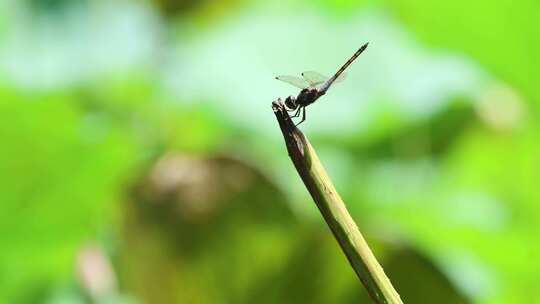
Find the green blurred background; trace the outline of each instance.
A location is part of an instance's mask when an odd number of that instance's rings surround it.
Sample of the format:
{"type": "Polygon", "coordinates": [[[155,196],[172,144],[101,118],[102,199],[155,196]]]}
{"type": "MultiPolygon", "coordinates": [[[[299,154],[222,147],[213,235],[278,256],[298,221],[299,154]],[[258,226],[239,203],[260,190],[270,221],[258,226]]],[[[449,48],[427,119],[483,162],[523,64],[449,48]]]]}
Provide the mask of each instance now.
{"type": "Polygon", "coordinates": [[[296,89],[272,78],[313,69],[330,76],[362,43],[370,42],[369,48],[351,67],[346,81],[335,85],[324,98],[308,108],[308,120],[302,125],[347,205],[405,303],[540,303],[537,291],[540,286],[540,145],[539,141],[540,93],[540,4],[535,0],[464,1],[400,0],[296,0],[292,1],[202,0],[109,1],[105,0],[2,0],[0,8],[0,303],[371,303],[291,165],[269,103],[276,98],[298,93],[296,89]]]}

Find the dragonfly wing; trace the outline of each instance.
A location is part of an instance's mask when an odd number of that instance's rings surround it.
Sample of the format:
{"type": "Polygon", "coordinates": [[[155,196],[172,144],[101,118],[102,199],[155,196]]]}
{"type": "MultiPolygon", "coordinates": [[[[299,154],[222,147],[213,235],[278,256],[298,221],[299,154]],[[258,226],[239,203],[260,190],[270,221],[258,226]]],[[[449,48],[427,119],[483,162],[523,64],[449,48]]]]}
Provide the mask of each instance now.
{"type": "Polygon", "coordinates": [[[328,90],[332,84],[334,82],[338,79],[349,66],[359,55],[363,53],[368,46],[368,42],[367,44],[362,45],[352,56],[334,75],[319,88],[322,92],[326,92],[326,90],[328,90]]]}
{"type": "Polygon", "coordinates": [[[343,81],[347,78],[347,73],[344,71],[329,85],[328,83],[330,80],[330,79],[324,82],[319,88],[322,90],[326,89],[327,90],[330,86],[331,84],[335,83],[339,83],[343,81]]]}
{"type": "Polygon", "coordinates": [[[313,71],[307,71],[302,73],[303,78],[311,85],[309,86],[315,86],[323,83],[329,78],[317,72],[313,71]]]}
{"type": "Polygon", "coordinates": [[[281,75],[276,77],[275,78],[281,81],[283,81],[301,89],[307,88],[309,85],[309,83],[304,79],[299,77],[293,76],[281,75]]]}
{"type": "Polygon", "coordinates": [[[345,72],[343,72],[336,78],[335,82],[338,83],[336,82],[341,82],[345,80],[347,77],[347,72],[343,71],[345,72]]]}

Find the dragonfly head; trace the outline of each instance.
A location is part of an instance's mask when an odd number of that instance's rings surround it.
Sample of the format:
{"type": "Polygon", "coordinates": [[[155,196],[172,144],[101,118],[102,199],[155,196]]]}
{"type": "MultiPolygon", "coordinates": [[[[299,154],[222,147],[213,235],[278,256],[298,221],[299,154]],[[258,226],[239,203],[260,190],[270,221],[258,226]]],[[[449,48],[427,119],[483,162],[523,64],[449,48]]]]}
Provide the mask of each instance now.
{"type": "Polygon", "coordinates": [[[285,106],[290,110],[295,110],[297,107],[298,106],[296,102],[296,98],[294,96],[290,96],[286,98],[284,104],[285,102],[285,106]]]}

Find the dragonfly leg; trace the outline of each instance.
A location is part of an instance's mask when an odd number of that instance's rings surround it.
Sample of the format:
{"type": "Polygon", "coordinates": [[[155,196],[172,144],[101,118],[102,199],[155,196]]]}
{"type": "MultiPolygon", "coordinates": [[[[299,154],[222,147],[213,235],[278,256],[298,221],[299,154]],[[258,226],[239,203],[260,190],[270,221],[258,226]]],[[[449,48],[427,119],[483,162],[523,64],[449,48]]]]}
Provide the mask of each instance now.
{"type": "Polygon", "coordinates": [[[299,116],[300,114],[301,109],[302,111],[302,107],[298,107],[298,108],[291,118],[294,118],[299,116]]]}
{"type": "Polygon", "coordinates": [[[306,111],[305,107],[302,107],[303,111],[302,112],[302,118],[300,122],[295,125],[296,127],[306,120],[306,111]]]}

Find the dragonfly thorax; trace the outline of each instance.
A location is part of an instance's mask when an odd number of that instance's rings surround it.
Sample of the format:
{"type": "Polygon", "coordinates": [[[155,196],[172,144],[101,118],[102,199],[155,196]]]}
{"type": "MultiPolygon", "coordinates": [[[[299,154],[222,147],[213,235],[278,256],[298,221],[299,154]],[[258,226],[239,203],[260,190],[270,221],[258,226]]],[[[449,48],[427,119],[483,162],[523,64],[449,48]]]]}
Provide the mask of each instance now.
{"type": "Polygon", "coordinates": [[[324,94],[317,88],[313,87],[309,87],[303,89],[296,97],[290,96],[285,99],[285,104],[288,109],[293,110],[297,109],[299,107],[304,107],[314,102],[318,98],[324,94]]]}
{"type": "Polygon", "coordinates": [[[304,89],[297,95],[296,102],[299,106],[306,106],[314,102],[317,98],[321,96],[320,91],[318,88],[313,87],[309,87],[304,89]]]}

